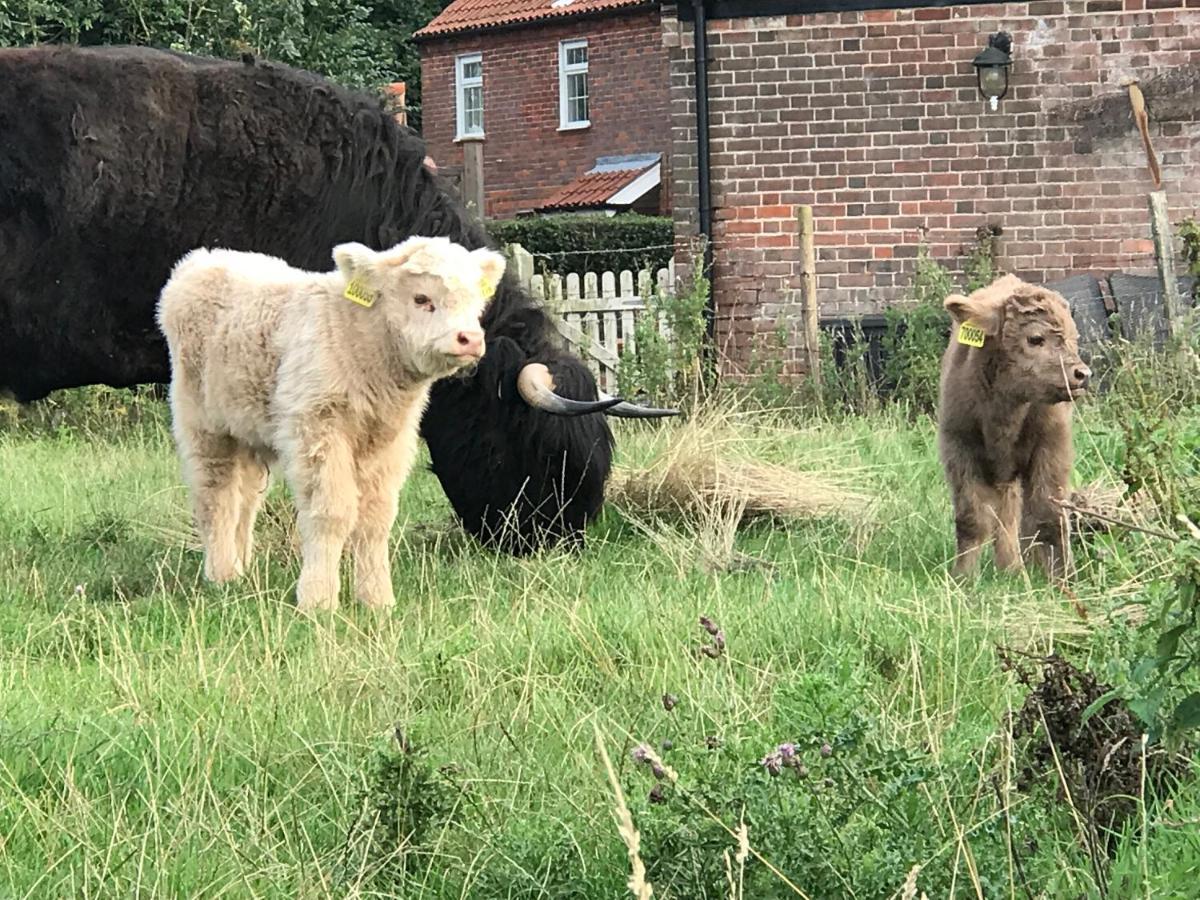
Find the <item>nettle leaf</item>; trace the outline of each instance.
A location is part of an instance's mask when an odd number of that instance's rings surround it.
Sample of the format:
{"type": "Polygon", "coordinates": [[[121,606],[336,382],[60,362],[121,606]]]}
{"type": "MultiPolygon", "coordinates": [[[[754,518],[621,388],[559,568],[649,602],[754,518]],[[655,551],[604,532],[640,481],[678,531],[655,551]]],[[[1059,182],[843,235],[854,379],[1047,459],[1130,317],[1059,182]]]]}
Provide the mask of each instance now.
{"type": "Polygon", "coordinates": [[[1200,692],[1194,692],[1179,703],[1172,716],[1172,725],[1179,730],[1189,730],[1200,727],[1200,692]]]}
{"type": "Polygon", "coordinates": [[[1179,600],[1181,605],[1185,610],[1192,606],[1196,601],[1197,591],[1197,586],[1196,582],[1189,580],[1185,580],[1179,586],[1179,600]]]}
{"type": "Polygon", "coordinates": [[[1142,682],[1158,668],[1158,662],[1156,658],[1149,656],[1143,656],[1133,668],[1131,672],[1131,680],[1136,683],[1142,682]]]}
{"type": "Polygon", "coordinates": [[[1151,726],[1157,721],[1161,700],[1159,696],[1153,695],[1146,697],[1138,698],[1129,702],[1129,708],[1144,725],[1151,726]]]}
{"type": "Polygon", "coordinates": [[[1175,658],[1181,638],[1190,626],[1186,623],[1170,629],[1162,634],[1158,639],[1156,647],[1156,665],[1161,665],[1175,658]]]}

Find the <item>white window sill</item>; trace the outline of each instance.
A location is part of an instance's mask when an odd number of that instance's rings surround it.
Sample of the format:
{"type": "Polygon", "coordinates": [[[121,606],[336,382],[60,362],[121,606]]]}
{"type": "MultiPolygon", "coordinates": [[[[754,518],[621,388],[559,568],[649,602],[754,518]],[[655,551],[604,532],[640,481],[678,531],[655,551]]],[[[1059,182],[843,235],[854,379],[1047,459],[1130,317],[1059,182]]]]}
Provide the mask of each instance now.
{"type": "Polygon", "coordinates": [[[485,134],[481,132],[479,133],[475,133],[463,135],[458,135],[454,138],[454,142],[458,143],[476,141],[481,141],[485,139],[485,134]]]}
{"type": "Polygon", "coordinates": [[[583,130],[589,128],[591,124],[590,120],[581,122],[567,124],[561,125],[557,130],[560,132],[566,132],[583,130]]]}

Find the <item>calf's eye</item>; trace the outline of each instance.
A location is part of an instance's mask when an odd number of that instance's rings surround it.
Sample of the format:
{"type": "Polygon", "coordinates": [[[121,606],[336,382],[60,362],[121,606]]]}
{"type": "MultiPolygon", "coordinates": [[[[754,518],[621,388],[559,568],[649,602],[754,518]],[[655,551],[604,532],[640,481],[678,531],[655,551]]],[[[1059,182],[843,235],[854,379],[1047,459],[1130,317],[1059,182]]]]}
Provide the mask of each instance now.
{"type": "Polygon", "coordinates": [[[434,305],[432,300],[428,296],[421,294],[414,295],[414,304],[419,307],[423,308],[430,312],[434,312],[434,305]]]}
{"type": "Polygon", "coordinates": [[[1045,340],[1044,336],[1038,335],[1032,335],[1027,338],[1028,345],[1033,346],[1039,346],[1043,345],[1045,340]]]}

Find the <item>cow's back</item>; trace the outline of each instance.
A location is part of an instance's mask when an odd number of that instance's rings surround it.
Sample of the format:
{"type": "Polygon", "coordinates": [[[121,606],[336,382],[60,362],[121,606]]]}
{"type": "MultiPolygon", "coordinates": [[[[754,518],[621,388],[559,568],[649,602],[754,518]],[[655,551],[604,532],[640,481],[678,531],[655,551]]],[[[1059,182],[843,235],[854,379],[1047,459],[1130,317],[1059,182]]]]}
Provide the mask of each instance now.
{"type": "Polygon", "coordinates": [[[195,247],[213,245],[268,253],[301,268],[324,267],[332,245],[352,239],[376,244],[391,198],[385,188],[396,164],[397,130],[370,97],[340,89],[315,76],[277,65],[212,60],[141,48],[44,48],[0,50],[0,265],[0,387],[30,400],[57,388],[94,383],[124,385],[167,380],[166,350],[154,322],[154,303],[176,260],[195,247]]]}

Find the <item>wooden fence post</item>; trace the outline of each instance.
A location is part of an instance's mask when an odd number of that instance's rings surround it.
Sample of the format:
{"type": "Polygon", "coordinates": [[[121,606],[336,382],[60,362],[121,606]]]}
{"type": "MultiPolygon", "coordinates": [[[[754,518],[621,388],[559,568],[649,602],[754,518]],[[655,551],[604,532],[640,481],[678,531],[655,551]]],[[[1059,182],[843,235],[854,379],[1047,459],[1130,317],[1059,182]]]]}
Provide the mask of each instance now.
{"type": "Polygon", "coordinates": [[[483,160],[483,139],[467,137],[462,140],[464,158],[463,181],[463,191],[462,195],[465,205],[481,218],[485,215],[483,160]]]}
{"type": "Polygon", "coordinates": [[[520,286],[525,290],[529,291],[534,270],[534,263],[532,254],[519,243],[511,243],[505,248],[511,261],[513,272],[520,286]]]}
{"type": "Polygon", "coordinates": [[[1149,196],[1149,204],[1151,217],[1151,229],[1155,247],[1158,271],[1163,288],[1166,323],[1168,335],[1173,338],[1175,335],[1182,305],[1174,263],[1174,246],[1165,193],[1161,191],[1154,191],[1149,196]]]}
{"type": "Polygon", "coordinates": [[[799,221],[801,264],[801,291],[804,335],[808,375],[819,383],[820,375],[819,312],[817,300],[814,225],[812,206],[802,205],[799,210],[799,221]]]}

